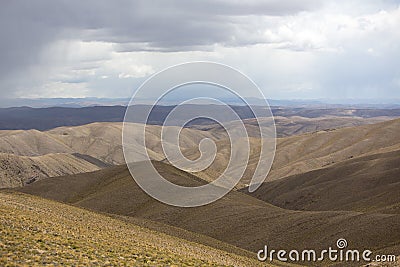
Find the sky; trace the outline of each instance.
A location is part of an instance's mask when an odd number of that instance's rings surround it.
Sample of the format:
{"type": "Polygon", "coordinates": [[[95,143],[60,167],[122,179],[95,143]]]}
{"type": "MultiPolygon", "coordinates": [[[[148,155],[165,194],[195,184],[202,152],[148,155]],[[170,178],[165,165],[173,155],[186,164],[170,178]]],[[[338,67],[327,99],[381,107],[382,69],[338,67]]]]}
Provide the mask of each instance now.
{"type": "Polygon", "coordinates": [[[400,99],[400,0],[351,0],[345,1],[319,0],[283,0],[251,1],[227,0],[183,1],[112,1],[94,0],[80,1],[68,0],[60,1],[48,0],[26,1],[15,0],[0,2],[0,90],[2,98],[105,97],[129,97],[147,77],[169,66],[190,61],[213,61],[229,65],[242,71],[259,86],[268,99],[316,99],[327,98],[400,99]]]}

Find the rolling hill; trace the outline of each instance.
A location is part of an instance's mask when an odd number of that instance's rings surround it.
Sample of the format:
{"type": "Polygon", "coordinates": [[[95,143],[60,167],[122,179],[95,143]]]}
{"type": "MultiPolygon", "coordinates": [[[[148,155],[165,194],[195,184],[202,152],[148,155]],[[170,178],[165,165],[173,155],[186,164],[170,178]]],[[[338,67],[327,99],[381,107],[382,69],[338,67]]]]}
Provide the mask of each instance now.
{"type": "MultiPolygon", "coordinates": [[[[342,116],[327,116],[323,115],[320,117],[312,118],[297,116],[283,117],[285,116],[275,116],[274,119],[276,127],[277,137],[285,137],[320,131],[337,129],[341,128],[359,126],[361,125],[372,124],[389,120],[395,118],[389,117],[375,117],[369,118],[342,116]]],[[[259,137],[259,131],[257,128],[257,124],[261,127],[268,126],[270,121],[264,118],[258,118],[258,124],[256,119],[244,119],[243,122],[247,128],[250,136],[255,137],[259,137]]],[[[223,130],[221,125],[217,124],[213,124],[209,125],[191,125],[190,128],[214,132],[219,132],[223,130]]],[[[228,127],[237,127],[238,122],[235,121],[227,123],[228,127]]]]}
{"type": "MultiPolygon", "coordinates": [[[[94,171],[111,165],[124,164],[121,140],[122,128],[122,123],[94,123],[88,125],[72,127],[62,127],[44,132],[33,130],[0,131],[0,188],[15,187],[23,185],[27,182],[49,177],[94,171]]],[[[152,159],[160,160],[164,159],[160,144],[160,126],[147,126],[147,132],[150,136],[148,144],[148,153],[152,159]]],[[[180,145],[184,148],[194,147],[204,138],[216,138],[211,133],[189,129],[183,129],[180,145]]],[[[139,146],[136,140],[131,140],[135,146],[139,146]]]]}
{"type": "Polygon", "coordinates": [[[326,131],[322,131],[284,138],[278,140],[278,146],[273,168],[268,179],[273,180],[323,167],[352,158],[386,152],[395,151],[400,149],[400,119],[397,119],[374,124],[326,131]]]}
{"type": "Polygon", "coordinates": [[[29,130],[25,131],[21,130],[17,130],[13,131],[0,131],[0,149],[1,153],[5,153],[23,156],[41,156],[46,154],[55,153],[73,153],[74,151],[69,147],[65,144],[59,141],[52,136],[47,133],[36,130],[29,130]]]}
{"type": "MultiPolygon", "coordinates": [[[[274,248],[303,249],[309,248],[322,249],[331,246],[339,238],[345,237],[354,248],[368,248],[376,252],[400,254],[400,214],[365,213],[350,211],[293,211],[277,207],[243,193],[234,191],[218,201],[206,206],[195,208],[177,208],[160,203],[147,195],[135,183],[125,166],[119,166],[91,173],[45,179],[24,187],[20,191],[90,209],[95,211],[109,213],[136,218],[141,218],[177,227],[199,234],[208,236],[252,252],[256,252],[266,244],[274,248]]],[[[161,162],[154,162],[155,166],[173,182],[183,185],[190,186],[201,184],[200,179],[161,162]]]]}
{"type": "MultiPolygon", "coordinates": [[[[277,147],[272,168],[267,178],[268,181],[276,180],[289,176],[323,168],[339,162],[354,158],[393,151],[400,150],[400,119],[395,119],[374,124],[343,128],[334,130],[326,130],[287,137],[277,139],[277,147]]],[[[223,171],[230,157],[229,144],[228,140],[220,140],[216,143],[219,149],[214,163],[207,169],[202,172],[195,174],[206,180],[211,180],[223,171]]],[[[249,183],[257,163],[260,141],[256,139],[249,139],[252,145],[252,149],[248,166],[244,178],[240,181],[239,188],[244,186],[249,183]]],[[[188,158],[195,158],[199,155],[198,148],[193,148],[183,151],[188,158]]]]}
{"type": "MultiPolygon", "coordinates": [[[[322,168],[348,159],[367,155],[392,151],[400,148],[398,141],[399,135],[400,120],[396,119],[368,125],[325,130],[286,137],[277,139],[277,149],[273,166],[268,179],[273,180],[322,168]]],[[[23,131],[19,130],[11,131],[0,131],[0,153],[5,154],[1,157],[15,158],[26,162],[27,158],[15,156],[43,156],[48,154],[83,155],[76,161],[76,156],[61,160],[59,162],[70,162],[70,167],[61,169],[57,164],[53,165],[51,173],[48,169],[39,172],[45,176],[60,174],[72,174],[78,172],[65,172],[66,169],[80,170],[84,172],[94,170],[92,166],[88,168],[83,168],[79,165],[87,164],[85,158],[92,158],[104,163],[113,165],[124,164],[121,141],[122,124],[118,123],[93,123],[87,125],[72,127],[62,127],[43,132],[35,130],[23,131]],[[74,162],[70,158],[74,158],[78,165],[74,166],[74,162]]],[[[216,140],[218,152],[215,162],[207,170],[195,174],[208,181],[212,180],[224,170],[230,156],[230,144],[224,130],[214,126],[200,127],[202,129],[184,128],[181,133],[180,142],[183,154],[189,158],[196,159],[199,155],[198,144],[204,137],[216,140]]],[[[160,145],[160,126],[150,125],[145,128],[150,136],[147,146],[150,157],[155,160],[161,160],[165,158],[160,145]]],[[[251,150],[250,162],[244,177],[241,181],[239,188],[244,187],[248,184],[256,165],[259,152],[260,140],[256,138],[250,138],[252,152],[251,150]]],[[[10,174],[13,173],[12,161],[3,160],[3,170],[10,169],[10,174]]],[[[314,127],[325,119],[306,119],[314,127]]],[[[253,124],[252,120],[247,120],[247,127],[250,133],[255,133],[253,124]]],[[[25,178],[31,178],[30,172],[26,172],[25,178]]],[[[230,127],[234,129],[236,123],[232,122],[230,127]]],[[[27,163],[19,165],[30,165],[31,159],[27,163]]],[[[135,139],[131,141],[138,146],[135,139]]],[[[329,119],[327,125],[331,125],[329,119]]],[[[90,159],[88,163],[94,163],[90,159]]],[[[23,170],[29,170],[26,166],[23,170]]],[[[291,131],[289,127],[287,133],[291,131]]]]}
{"type": "MultiPolygon", "coordinates": [[[[84,155],[88,155],[110,164],[124,164],[124,160],[122,150],[122,123],[94,123],[86,125],[71,127],[61,127],[46,131],[29,130],[27,131],[20,130],[10,131],[0,131],[0,152],[3,153],[25,156],[37,156],[55,153],[78,153],[84,155]]],[[[181,133],[181,137],[180,144],[183,149],[194,147],[204,138],[208,138],[219,139],[221,134],[217,133],[209,133],[192,129],[184,128],[181,133]]],[[[163,159],[162,151],[160,142],[161,136],[161,126],[150,125],[146,127],[146,132],[149,136],[147,146],[150,155],[157,159],[163,159]]],[[[135,145],[139,145],[136,139],[132,140],[135,145]]],[[[134,123],[131,127],[135,127],[134,123]]]]}
{"type": "MultiPolygon", "coordinates": [[[[400,214],[400,150],[397,151],[375,154],[351,159],[320,169],[288,177],[270,182],[266,182],[256,191],[251,195],[274,205],[284,208],[294,210],[344,210],[364,212],[375,212],[393,214],[400,214]]],[[[242,192],[247,192],[245,187],[242,192]]]]}
{"type": "Polygon", "coordinates": [[[10,188],[23,186],[44,178],[72,174],[87,172],[98,170],[106,166],[96,159],[92,158],[83,158],[75,154],[46,154],[42,156],[20,156],[12,154],[8,154],[0,153],[0,188],[10,188]]]}

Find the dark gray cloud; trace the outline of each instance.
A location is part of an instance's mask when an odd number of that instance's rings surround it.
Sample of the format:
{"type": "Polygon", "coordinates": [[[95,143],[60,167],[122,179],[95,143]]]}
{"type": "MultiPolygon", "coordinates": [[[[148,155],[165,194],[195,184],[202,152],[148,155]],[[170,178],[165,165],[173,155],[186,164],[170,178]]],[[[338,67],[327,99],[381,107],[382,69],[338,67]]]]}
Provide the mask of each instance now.
{"type": "MultiPolygon", "coordinates": [[[[122,91],[132,91],[132,84],[136,84],[134,75],[122,75],[123,79],[118,78],[118,73],[112,77],[108,72],[113,66],[100,70],[97,78],[90,74],[90,70],[98,69],[97,61],[115,59],[103,52],[99,52],[99,59],[80,57],[78,66],[73,66],[74,75],[69,75],[68,70],[60,70],[60,75],[50,78],[48,71],[64,64],[63,49],[52,50],[51,45],[60,41],[73,40],[89,42],[93,41],[111,43],[113,51],[117,53],[139,51],[158,52],[213,51],[216,44],[225,47],[241,47],[269,43],[275,45],[274,49],[298,51],[298,55],[315,50],[324,50],[331,42],[334,50],[342,46],[347,49],[347,43],[356,42],[346,54],[333,54],[317,51],[313,54],[323,66],[318,68],[318,77],[313,81],[304,81],[305,84],[316,82],[329,89],[331,94],[345,87],[363,87],[367,83],[375,87],[384,86],[391,82],[391,91],[397,90],[400,83],[399,73],[392,70],[399,65],[392,57],[398,55],[398,46],[394,43],[400,38],[382,38],[386,43],[395,44],[392,48],[373,46],[375,36],[368,36],[355,42],[352,33],[342,36],[337,29],[326,25],[315,25],[320,17],[333,10],[331,16],[340,15],[344,8],[352,16],[363,12],[372,13],[387,8],[396,9],[400,4],[399,0],[385,0],[367,1],[355,0],[345,1],[293,0],[241,1],[237,0],[173,1],[134,1],[122,0],[116,1],[94,0],[79,1],[69,0],[42,0],[30,1],[15,0],[1,2],[0,13],[0,90],[3,97],[16,95],[15,91],[28,92],[33,87],[43,87],[38,94],[47,90],[43,85],[43,81],[74,85],[75,90],[80,90],[78,85],[86,83],[94,88],[85,88],[91,93],[97,90],[106,96],[111,87],[120,85],[122,91]],[[369,49],[370,42],[373,49],[386,55],[379,56],[377,63],[356,51],[369,49]],[[356,61],[364,62],[360,69],[350,69],[351,63],[356,61]],[[303,16],[304,10],[314,14],[314,17],[303,16]],[[319,31],[318,26],[329,30],[319,31]],[[262,19],[269,17],[268,24],[262,19]],[[271,30],[266,37],[265,30],[271,30]],[[342,64],[349,67],[343,69],[342,64]]],[[[283,73],[297,60],[288,61],[286,57],[279,57],[281,61],[287,61],[286,65],[279,66],[283,73]]],[[[240,63],[237,55],[233,54],[241,65],[246,65],[248,55],[240,55],[240,63]]],[[[328,17],[327,21],[339,24],[343,22],[328,17]]],[[[256,68],[261,68],[266,64],[258,61],[256,68]]],[[[150,63],[142,63],[154,66],[154,58],[149,58],[150,63]]],[[[274,65],[271,69],[272,74],[277,69],[274,65]]],[[[355,33],[362,32],[362,29],[354,29],[355,33]]],[[[303,69],[315,67],[311,64],[303,69]]],[[[176,63],[164,58],[165,62],[176,63]]],[[[297,80],[287,81],[295,84],[297,80]]]]}
{"type": "Polygon", "coordinates": [[[236,35],[235,16],[258,15],[277,15],[290,14],[314,8],[318,1],[313,0],[299,1],[251,1],[245,4],[241,1],[144,1],[130,1],[126,0],[114,1],[96,0],[80,1],[58,0],[60,1],[46,0],[28,1],[14,0],[12,1],[2,1],[0,11],[0,76],[2,92],[14,87],[19,80],[24,78],[23,73],[31,66],[38,64],[49,43],[62,39],[79,39],[85,41],[100,41],[116,43],[116,51],[162,51],[166,52],[175,51],[208,50],[210,45],[217,43],[229,43],[235,46],[232,36],[236,35]]]}
{"type": "Polygon", "coordinates": [[[28,1],[15,0],[2,3],[1,13],[1,31],[3,39],[8,41],[4,47],[6,51],[16,51],[31,46],[33,50],[60,35],[65,37],[121,43],[140,43],[147,44],[152,48],[168,49],[169,47],[188,46],[200,46],[220,42],[227,42],[235,32],[235,17],[253,15],[285,15],[315,8],[320,1],[313,0],[299,1],[280,1],[276,0],[247,2],[237,1],[131,1],[124,0],[120,1],[91,0],[87,1],[54,1],[50,0],[28,1]]]}

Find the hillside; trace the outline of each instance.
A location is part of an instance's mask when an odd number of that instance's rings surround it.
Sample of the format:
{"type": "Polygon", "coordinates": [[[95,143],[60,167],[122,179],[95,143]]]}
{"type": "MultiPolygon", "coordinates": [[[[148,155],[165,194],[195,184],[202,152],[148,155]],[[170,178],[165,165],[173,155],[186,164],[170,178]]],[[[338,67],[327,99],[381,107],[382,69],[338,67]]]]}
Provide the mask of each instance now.
{"type": "Polygon", "coordinates": [[[80,157],[76,155],[68,154],[48,154],[41,156],[20,156],[12,154],[8,154],[0,153],[0,188],[9,188],[22,186],[47,177],[51,177],[72,174],[94,171],[104,167],[106,167],[94,159],[80,157]]]}
{"type": "MultiPolygon", "coordinates": [[[[285,137],[326,130],[330,130],[348,127],[352,127],[369,124],[372,124],[392,119],[392,117],[375,117],[367,118],[347,116],[327,116],[321,113],[321,117],[310,118],[298,116],[291,116],[287,117],[281,116],[275,116],[274,119],[276,127],[277,137],[285,137]]],[[[258,134],[257,125],[263,127],[268,126],[269,120],[264,118],[258,118],[258,125],[256,119],[244,119],[243,121],[247,128],[250,134],[250,136],[257,137],[258,134]]],[[[214,132],[219,132],[223,130],[219,124],[213,124],[211,125],[191,125],[190,128],[214,132]]],[[[227,123],[228,126],[233,127],[239,123],[234,121],[227,123]]]]}
{"type": "Polygon", "coordinates": [[[0,266],[41,266],[46,265],[91,266],[244,266],[262,266],[256,260],[230,253],[161,233],[121,220],[115,219],[108,216],[63,204],[19,193],[0,192],[0,266]]]}
{"type": "MultiPolygon", "coordinates": [[[[292,176],[270,182],[266,182],[256,191],[251,195],[274,205],[284,208],[294,210],[343,210],[367,212],[394,213],[400,214],[400,150],[396,151],[377,154],[351,159],[332,165],[328,167],[292,176]]],[[[248,192],[245,187],[242,192],[248,192]]]]}
{"type": "Polygon", "coordinates": [[[397,119],[374,124],[352,127],[329,131],[324,131],[279,139],[277,151],[273,167],[273,170],[268,178],[272,180],[324,167],[329,165],[335,163],[352,158],[386,152],[395,151],[400,149],[400,119],[397,119]]]}
{"type": "MultiPolygon", "coordinates": [[[[303,173],[322,168],[353,158],[393,151],[400,150],[400,119],[396,119],[369,125],[365,125],[354,127],[349,127],[333,130],[327,130],[281,138],[277,138],[277,147],[274,160],[271,171],[267,178],[268,181],[280,179],[289,176],[303,173]]],[[[217,143],[219,151],[213,164],[206,171],[196,174],[206,180],[211,180],[223,171],[230,157],[230,143],[226,140],[219,140],[217,143]]],[[[250,140],[252,149],[248,166],[244,178],[239,186],[242,187],[248,184],[258,161],[260,141],[254,138],[250,140]]],[[[198,148],[192,148],[184,151],[185,155],[190,158],[194,158],[199,155],[198,148]]]]}
{"type": "MultiPolygon", "coordinates": [[[[124,164],[122,148],[122,123],[93,123],[87,125],[71,127],[61,127],[42,132],[35,130],[31,130],[25,131],[21,130],[9,131],[0,131],[0,152],[5,153],[23,156],[35,156],[44,155],[52,153],[79,153],[84,155],[88,155],[110,164],[124,164]]],[[[219,133],[209,133],[192,129],[182,129],[180,143],[183,149],[197,146],[201,139],[206,138],[210,138],[219,139],[219,133]]],[[[161,127],[150,125],[145,128],[149,141],[147,144],[150,156],[154,159],[163,159],[160,142],[161,136],[161,127]]],[[[132,140],[135,145],[139,145],[136,139],[132,140]]]]}
{"type": "MultiPolygon", "coordinates": [[[[62,127],[44,132],[33,130],[24,131],[20,130],[10,131],[0,131],[0,188],[7,188],[21,186],[27,182],[47,177],[88,172],[112,165],[124,163],[121,140],[122,128],[122,123],[95,123],[87,125],[72,127],[62,127]]],[[[164,159],[160,144],[160,126],[147,126],[147,133],[151,136],[147,144],[150,157],[159,160],[164,159]]],[[[214,138],[210,133],[189,129],[183,129],[182,133],[181,146],[185,148],[194,147],[205,137],[214,138]]],[[[139,146],[136,140],[132,140],[135,146],[139,146]]]]}
{"type": "Polygon", "coordinates": [[[13,131],[0,131],[0,152],[5,153],[24,156],[38,156],[47,154],[52,153],[72,153],[74,152],[70,147],[54,138],[46,132],[42,132],[37,130],[29,130],[25,131],[21,130],[17,130],[13,131]]]}
{"type": "MultiPolygon", "coordinates": [[[[99,122],[80,126],[68,127],[60,127],[47,131],[27,130],[29,131],[17,130],[6,130],[0,131],[0,152],[24,156],[34,156],[43,155],[51,153],[77,153],[89,155],[111,164],[124,164],[121,145],[122,123],[115,123],[99,122]]],[[[325,138],[330,138],[330,132],[334,132],[338,135],[343,135],[349,132],[348,127],[374,123],[383,120],[382,118],[376,118],[366,119],[349,117],[345,118],[334,117],[330,118],[310,118],[293,117],[289,118],[277,117],[276,122],[278,135],[289,136],[294,139],[279,139],[279,143],[286,144],[292,140],[301,142],[311,136],[312,138],[321,133],[329,132],[329,135],[325,138]],[[311,131],[312,135],[302,133],[311,131]],[[334,130],[342,127],[348,128],[334,130]]],[[[183,129],[181,136],[181,144],[183,149],[197,147],[198,141],[205,137],[217,140],[221,140],[227,137],[223,128],[214,125],[204,126],[199,126],[201,125],[183,129]]],[[[160,127],[155,125],[150,125],[146,128],[151,137],[151,142],[148,148],[157,154],[161,152],[159,145],[160,135],[160,127]]],[[[255,121],[251,119],[244,120],[250,136],[258,137],[258,132],[255,128],[255,121]]],[[[365,131],[372,130],[380,125],[387,125],[399,120],[394,120],[385,122],[376,126],[365,125],[364,128],[356,128],[365,131]]],[[[235,129],[236,122],[227,123],[229,128],[235,129]]],[[[262,128],[267,121],[260,118],[262,128]]],[[[163,156],[158,155],[157,159],[162,159],[163,156]]]]}
{"type": "MultiPolygon", "coordinates": [[[[311,247],[318,249],[329,247],[340,237],[345,237],[354,247],[371,249],[375,252],[387,252],[400,254],[400,214],[387,214],[340,211],[291,211],[274,206],[240,192],[232,192],[220,200],[209,205],[193,209],[180,208],[164,205],[145,194],[134,182],[125,166],[119,166],[91,173],[47,179],[31,184],[19,190],[23,192],[48,198],[99,211],[138,218],[142,218],[180,228],[196,233],[208,236],[255,253],[267,243],[272,247],[279,247],[304,249],[311,247]]],[[[199,181],[189,174],[178,170],[166,164],[155,162],[155,166],[174,182],[187,186],[199,184],[199,181]]]]}
{"type": "MultiPolygon", "coordinates": [[[[268,177],[269,181],[322,168],[352,158],[373,154],[392,151],[399,149],[399,137],[400,119],[375,124],[326,130],[281,138],[277,138],[277,149],[272,169],[268,177]]],[[[79,165],[88,163],[81,160],[90,157],[103,163],[115,165],[124,164],[121,141],[122,123],[94,123],[86,125],[73,127],[62,127],[44,132],[34,130],[26,131],[0,131],[0,153],[7,154],[9,159],[17,156],[35,156],[51,154],[61,154],[82,155],[78,165],[61,169],[57,164],[52,166],[52,176],[58,174],[68,174],[77,173],[77,171],[67,172],[66,169],[75,169],[83,172],[94,170],[93,168],[83,168],[79,165]]],[[[206,180],[211,180],[218,176],[224,169],[230,156],[230,144],[226,138],[226,132],[214,126],[207,128],[198,126],[203,130],[188,128],[182,130],[180,140],[182,151],[188,158],[195,159],[199,156],[198,144],[202,138],[211,138],[217,142],[218,152],[214,164],[204,171],[195,174],[206,180]]],[[[148,149],[150,157],[155,160],[164,160],[160,144],[160,126],[150,125],[146,127],[149,136],[148,149]]],[[[252,150],[248,168],[244,177],[239,184],[239,188],[244,187],[248,184],[256,165],[259,151],[260,140],[253,137],[250,141],[252,150]]],[[[14,173],[12,161],[3,161],[3,170],[10,169],[10,174],[14,173]]],[[[250,133],[257,135],[251,120],[247,120],[247,127],[250,133]]],[[[311,119],[311,125],[318,125],[324,119],[311,119]]],[[[43,174],[50,173],[49,168],[37,171],[43,174]]],[[[28,171],[24,178],[31,178],[30,172],[28,171]]],[[[133,139],[133,145],[141,146],[133,139]]],[[[21,157],[16,157],[17,161],[21,161],[21,157]]],[[[234,122],[230,127],[234,129],[234,122]]],[[[28,170],[25,166],[22,170],[28,170]]]]}
{"type": "MultiPolygon", "coordinates": [[[[93,123],[91,124],[74,127],[62,127],[51,130],[46,133],[59,142],[63,143],[73,151],[83,154],[89,155],[111,164],[125,164],[122,149],[122,123],[93,123]]],[[[161,127],[153,125],[146,126],[147,144],[147,149],[151,159],[159,160],[164,159],[161,144],[161,127]]],[[[218,133],[216,134],[184,128],[181,132],[181,137],[180,144],[183,149],[194,147],[204,138],[209,138],[218,139],[218,133]]],[[[141,146],[138,141],[139,138],[135,138],[130,142],[135,146],[141,146]]],[[[131,124],[131,127],[136,127],[136,124],[131,124]]]]}

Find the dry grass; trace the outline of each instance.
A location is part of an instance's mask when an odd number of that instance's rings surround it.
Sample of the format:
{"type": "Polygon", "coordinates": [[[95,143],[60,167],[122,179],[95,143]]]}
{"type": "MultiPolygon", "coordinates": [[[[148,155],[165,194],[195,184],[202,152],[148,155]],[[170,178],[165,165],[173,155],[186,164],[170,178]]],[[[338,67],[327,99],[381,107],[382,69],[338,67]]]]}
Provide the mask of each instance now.
{"type": "Polygon", "coordinates": [[[59,203],[19,193],[0,192],[0,266],[41,266],[45,265],[58,266],[198,266],[255,266],[259,263],[254,260],[201,245],[147,229],[139,226],[96,213],[59,203]]]}

